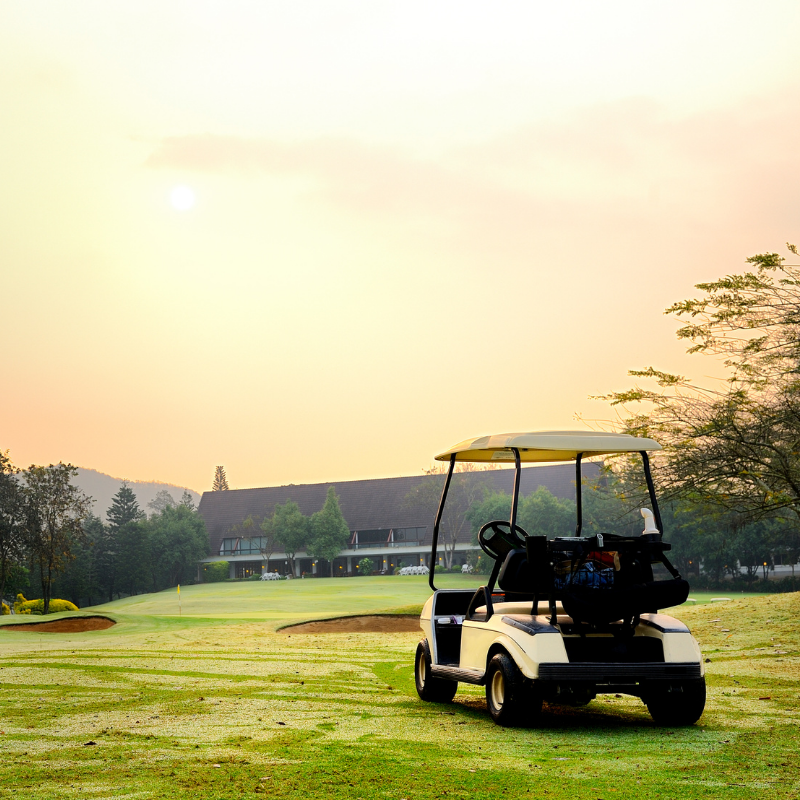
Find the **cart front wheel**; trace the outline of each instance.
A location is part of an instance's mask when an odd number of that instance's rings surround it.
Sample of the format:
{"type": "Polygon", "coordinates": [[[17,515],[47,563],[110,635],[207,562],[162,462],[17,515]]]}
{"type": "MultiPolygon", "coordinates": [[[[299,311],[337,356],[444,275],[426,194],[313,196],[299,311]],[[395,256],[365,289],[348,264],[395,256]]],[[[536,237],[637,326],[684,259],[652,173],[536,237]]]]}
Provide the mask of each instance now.
{"type": "Polygon", "coordinates": [[[486,690],[487,706],[494,721],[503,726],[510,727],[534,723],[542,712],[542,697],[536,686],[528,683],[511,657],[504,653],[499,653],[492,658],[487,671],[486,690]]]}
{"type": "Polygon", "coordinates": [[[704,710],[706,699],[706,687],[704,678],[693,680],[682,681],[678,683],[670,683],[664,686],[653,686],[643,695],[643,699],[655,723],[661,726],[687,726],[692,725],[698,721],[704,710]]]}
{"type": "Polygon", "coordinates": [[[458,682],[434,677],[431,673],[431,655],[427,640],[423,639],[417,646],[415,661],[415,682],[417,691],[421,699],[428,702],[448,703],[452,701],[458,687],[458,682]]]}

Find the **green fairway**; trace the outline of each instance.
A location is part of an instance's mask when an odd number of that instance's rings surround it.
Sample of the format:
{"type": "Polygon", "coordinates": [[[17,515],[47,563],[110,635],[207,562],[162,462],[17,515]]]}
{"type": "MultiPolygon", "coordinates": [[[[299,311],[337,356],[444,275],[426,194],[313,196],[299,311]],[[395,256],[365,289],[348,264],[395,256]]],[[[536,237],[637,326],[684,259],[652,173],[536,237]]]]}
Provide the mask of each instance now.
{"type": "MultiPolygon", "coordinates": [[[[271,621],[276,626],[296,621],[375,612],[418,612],[430,593],[427,576],[375,576],[362,578],[329,578],[281,581],[245,581],[204,584],[181,587],[180,612],[183,617],[191,618],[271,621]]],[[[140,595],[93,607],[90,611],[125,616],[177,616],[179,612],[178,594],[174,588],[157,593],[140,595]]],[[[486,576],[444,574],[435,578],[439,588],[476,588],[486,581],[486,576]]],[[[699,605],[718,597],[742,598],[760,596],[739,594],[727,595],[721,592],[695,592],[690,596],[699,605]]]]}
{"type": "MultiPolygon", "coordinates": [[[[43,800],[66,798],[377,798],[510,798],[543,796],[557,800],[601,798],[794,798],[800,786],[796,754],[800,740],[800,632],[800,594],[763,596],[682,608],[674,612],[693,628],[708,659],[709,703],[700,724],[686,729],[656,729],[639,699],[604,695],[584,708],[550,707],[540,729],[502,729],[490,722],[480,687],[461,687],[452,705],[423,704],[415,695],[412,666],[417,634],[366,634],[290,635],[273,631],[282,620],[390,609],[421,602],[427,594],[426,583],[390,578],[194,586],[204,616],[171,617],[172,592],[108,604],[119,624],[107,630],[82,634],[0,632],[0,798],[43,800]],[[254,619],[226,619],[226,606],[261,597],[254,619]],[[293,606],[305,593],[318,599],[313,611],[293,606]],[[149,604],[161,614],[140,614],[141,604],[149,604]],[[341,596],[355,586],[349,602],[341,596]]],[[[447,576],[443,581],[469,585],[462,576],[447,576]]]]}
{"type": "MultiPolygon", "coordinates": [[[[431,593],[426,576],[373,576],[375,577],[301,579],[281,581],[247,581],[203,584],[181,588],[182,615],[189,617],[273,621],[277,624],[295,621],[375,612],[418,611],[431,593]]],[[[179,615],[177,591],[173,588],[159,593],[136,596],[93,607],[92,612],[130,615],[179,615]]],[[[483,580],[474,576],[453,574],[446,574],[436,578],[437,587],[446,588],[477,588],[483,580]]]]}
{"type": "Polygon", "coordinates": [[[696,592],[692,591],[685,605],[688,606],[695,604],[699,605],[711,602],[725,602],[750,598],[764,597],[764,593],[748,593],[744,592],[728,593],[723,591],[705,592],[704,591],[696,592]]]}

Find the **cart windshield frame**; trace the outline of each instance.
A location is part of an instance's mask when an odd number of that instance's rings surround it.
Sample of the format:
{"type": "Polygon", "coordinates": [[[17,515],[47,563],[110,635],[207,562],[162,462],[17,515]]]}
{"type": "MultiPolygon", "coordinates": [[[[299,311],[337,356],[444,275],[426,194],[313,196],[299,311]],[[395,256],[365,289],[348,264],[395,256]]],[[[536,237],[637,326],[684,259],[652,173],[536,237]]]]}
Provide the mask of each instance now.
{"type": "MultiPolygon", "coordinates": [[[[429,577],[430,588],[436,592],[435,573],[440,526],[453,474],[458,461],[485,463],[490,462],[514,461],[515,470],[510,519],[509,523],[513,532],[516,523],[522,463],[549,461],[575,461],[576,501],[576,538],[582,534],[582,461],[584,457],[625,453],[638,453],[642,459],[648,493],[660,538],[663,538],[663,525],[651,471],[648,451],[661,450],[661,445],[651,439],[621,434],[554,432],[522,434],[504,434],[465,441],[437,456],[435,460],[448,460],[449,465],[435,519],[432,538],[429,577]],[[588,446],[586,450],[577,449],[588,446]]],[[[500,566],[496,563],[492,572],[493,578],[500,566]]]]}

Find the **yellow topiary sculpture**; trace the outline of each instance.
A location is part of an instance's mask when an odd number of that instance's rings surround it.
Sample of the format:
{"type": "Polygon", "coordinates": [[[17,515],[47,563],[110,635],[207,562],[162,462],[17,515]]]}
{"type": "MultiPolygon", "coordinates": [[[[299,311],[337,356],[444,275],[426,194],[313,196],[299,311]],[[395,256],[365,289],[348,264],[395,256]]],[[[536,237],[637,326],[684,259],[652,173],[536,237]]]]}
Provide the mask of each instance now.
{"type": "MultiPolygon", "coordinates": [[[[42,599],[33,600],[27,601],[20,592],[14,604],[14,610],[16,614],[22,614],[43,615],[44,611],[44,603],[42,599]]],[[[61,599],[51,599],[49,606],[49,613],[56,613],[66,611],[75,611],[79,610],[75,604],[69,601],[61,599]]]]}

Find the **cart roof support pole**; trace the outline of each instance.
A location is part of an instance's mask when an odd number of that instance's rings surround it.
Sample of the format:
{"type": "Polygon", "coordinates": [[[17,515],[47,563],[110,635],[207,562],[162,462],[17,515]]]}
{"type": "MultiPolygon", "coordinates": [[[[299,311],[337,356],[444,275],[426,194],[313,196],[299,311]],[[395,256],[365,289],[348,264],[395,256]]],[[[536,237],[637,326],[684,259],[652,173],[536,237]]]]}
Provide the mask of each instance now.
{"type": "Polygon", "coordinates": [[[444,508],[456,461],[456,453],[450,455],[450,462],[448,471],[441,497],[434,524],[431,549],[431,561],[429,575],[429,584],[432,590],[437,591],[434,582],[434,575],[436,563],[439,530],[444,508]]]}
{"type": "Polygon", "coordinates": [[[577,519],[575,536],[577,537],[581,535],[582,529],[582,480],[581,469],[582,453],[578,453],[576,456],[576,507],[577,519]]]}
{"type": "Polygon", "coordinates": [[[664,531],[659,508],[650,469],[649,457],[647,451],[639,451],[642,457],[645,475],[649,496],[652,504],[652,508],[655,519],[661,538],[663,538],[664,531]]]}
{"type": "Polygon", "coordinates": [[[513,452],[515,461],[515,474],[511,510],[510,523],[512,537],[516,523],[521,473],[521,465],[519,448],[511,448],[513,452]]]}

